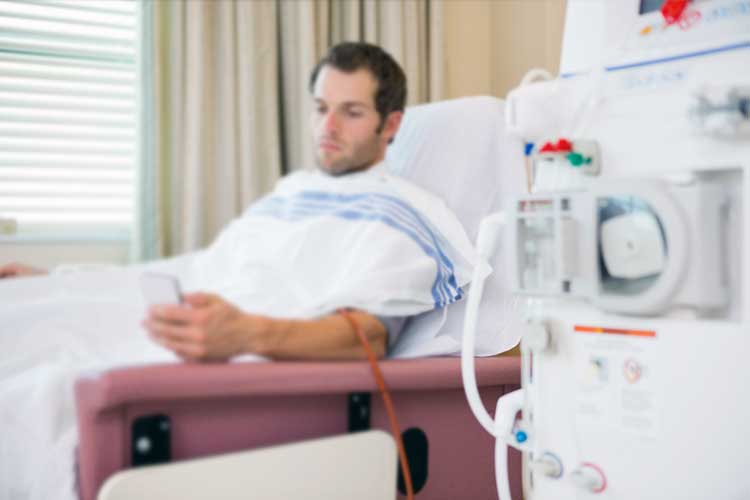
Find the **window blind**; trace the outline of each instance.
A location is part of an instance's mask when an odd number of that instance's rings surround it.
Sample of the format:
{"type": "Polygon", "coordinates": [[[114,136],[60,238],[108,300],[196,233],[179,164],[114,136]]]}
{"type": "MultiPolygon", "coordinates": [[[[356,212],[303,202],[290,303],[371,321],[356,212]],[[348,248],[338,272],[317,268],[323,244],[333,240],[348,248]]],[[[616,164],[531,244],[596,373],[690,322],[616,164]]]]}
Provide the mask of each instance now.
{"type": "Polygon", "coordinates": [[[18,233],[71,232],[89,234],[100,232],[127,235],[133,219],[133,209],[136,147],[137,79],[137,3],[133,0],[0,0],[0,215],[6,229],[16,225],[18,233]]]}

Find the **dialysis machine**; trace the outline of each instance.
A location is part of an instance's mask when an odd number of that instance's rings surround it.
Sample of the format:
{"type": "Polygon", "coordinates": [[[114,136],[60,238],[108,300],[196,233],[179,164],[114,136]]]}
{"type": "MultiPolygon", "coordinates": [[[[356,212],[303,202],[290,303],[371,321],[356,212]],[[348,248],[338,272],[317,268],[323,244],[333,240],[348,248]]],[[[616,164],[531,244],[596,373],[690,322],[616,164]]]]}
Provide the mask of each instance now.
{"type": "Polygon", "coordinates": [[[496,470],[501,500],[509,500],[504,446],[519,448],[523,454],[525,500],[610,499],[750,499],[750,0],[568,0],[560,78],[523,85],[510,93],[506,102],[507,131],[525,141],[525,165],[528,192],[516,198],[503,213],[487,218],[478,241],[481,254],[492,255],[495,235],[499,233],[514,294],[523,299],[522,389],[499,400],[494,420],[473,395],[470,353],[482,286],[481,279],[470,293],[464,340],[465,386],[472,407],[485,428],[497,437],[496,470]]]}

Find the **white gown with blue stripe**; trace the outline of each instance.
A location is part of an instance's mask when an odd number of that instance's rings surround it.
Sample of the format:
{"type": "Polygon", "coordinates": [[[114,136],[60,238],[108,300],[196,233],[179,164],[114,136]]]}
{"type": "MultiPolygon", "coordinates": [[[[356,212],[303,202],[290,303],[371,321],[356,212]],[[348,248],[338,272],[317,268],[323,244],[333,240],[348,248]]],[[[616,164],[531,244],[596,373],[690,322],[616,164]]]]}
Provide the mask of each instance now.
{"type": "Polygon", "coordinates": [[[476,259],[473,247],[453,213],[437,198],[404,180],[386,174],[380,166],[370,171],[338,177],[307,171],[295,173],[282,180],[273,192],[255,204],[226,228],[213,245],[195,258],[187,287],[218,292],[245,310],[274,316],[313,317],[343,307],[355,307],[378,315],[407,316],[448,305],[462,298],[476,259]]]}

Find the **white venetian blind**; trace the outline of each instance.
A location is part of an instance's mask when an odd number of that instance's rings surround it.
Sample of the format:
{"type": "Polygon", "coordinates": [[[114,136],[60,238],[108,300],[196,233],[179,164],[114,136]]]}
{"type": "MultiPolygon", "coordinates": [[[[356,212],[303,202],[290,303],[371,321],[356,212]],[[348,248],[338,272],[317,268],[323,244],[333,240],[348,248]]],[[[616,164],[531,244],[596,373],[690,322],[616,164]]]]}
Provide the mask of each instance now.
{"type": "Polygon", "coordinates": [[[16,221],[19,232],[45,232],[87,234],[102,232],[126,235],[133,218],[133,196],[136,150],[136,96],[137,6],[134,0],[0,0],[0,219],[16,221]]]}

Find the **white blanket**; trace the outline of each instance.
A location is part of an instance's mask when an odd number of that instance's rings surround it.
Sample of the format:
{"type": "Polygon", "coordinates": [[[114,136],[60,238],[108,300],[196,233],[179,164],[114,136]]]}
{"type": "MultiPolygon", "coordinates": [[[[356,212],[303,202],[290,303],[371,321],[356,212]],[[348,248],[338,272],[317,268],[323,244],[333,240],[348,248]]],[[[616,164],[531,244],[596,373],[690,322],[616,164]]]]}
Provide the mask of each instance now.
{"type": "MultiPolygon", "coordinates": [[[[180,276],[185,289],[216,292],[245,310],[280,317],[312,317],[350,306],[381,315],[410,315],[445,306],[461,298],[475,262],[474,251],[460,224],[442,202],[412,185],[377,170],[336,178],[310,172],[289,175],[273,192],[231,223],[209,248],[182,262],[180,276]]],[[[0,499],[74,499],[73,451],[76,441],[71,388],[76,377],[85,371],[132,364],[175,361],[174,356],[150,342],[140,324],[146,308],[139,292],[139,268],[75,273],[0,282],[0,499]]],[[[169,263],[149,267],[170,269],[169,263]]]]}

